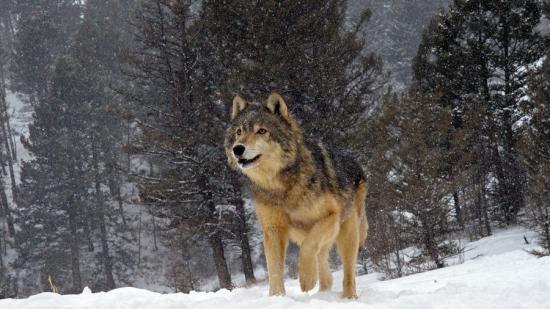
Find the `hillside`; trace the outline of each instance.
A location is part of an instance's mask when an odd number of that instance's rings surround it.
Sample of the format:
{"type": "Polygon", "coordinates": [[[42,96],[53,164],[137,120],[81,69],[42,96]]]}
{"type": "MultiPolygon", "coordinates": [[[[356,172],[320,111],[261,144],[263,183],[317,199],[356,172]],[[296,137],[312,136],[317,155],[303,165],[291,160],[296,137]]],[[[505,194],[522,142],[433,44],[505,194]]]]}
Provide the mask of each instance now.
{"type": "MultiPolygon", "coordinates": [[[[464,255],[465,263],[393,280],[379,281],[377,273],[358,277],[359,298],[356,302],[338,298],[339,283],[335,284],[335,292],[329,293],[313,292],[307,295],[299,291],[299,286],[297,280],[287,281],[287,297],[266,297],[267,287],[263,284],[249,288],[240,288],[233,291],[221,290],[213,293],[195,292],[188,294],[160,294],[134,288],[121,288],[105,293],[92,293],[87,287],[82,294],[61,296],[53,293],[44,293],[20,300],[0,300],[0,308],[5,309],[69,309],[86,308],[90,309],[117,308],[167,309],[178,308],[334,308],[435,308],[550,308],[550,300],[547,295],[550,288],[550,257],[536,258],[524,251],[532,246],[524,243],[524,235],[529,239],[534,235],[521,228],[501,231],[492,236],[467,244],[464,255]]],[[[340,272],[335,275],[335,283],[341,281],[340,272]]]]}

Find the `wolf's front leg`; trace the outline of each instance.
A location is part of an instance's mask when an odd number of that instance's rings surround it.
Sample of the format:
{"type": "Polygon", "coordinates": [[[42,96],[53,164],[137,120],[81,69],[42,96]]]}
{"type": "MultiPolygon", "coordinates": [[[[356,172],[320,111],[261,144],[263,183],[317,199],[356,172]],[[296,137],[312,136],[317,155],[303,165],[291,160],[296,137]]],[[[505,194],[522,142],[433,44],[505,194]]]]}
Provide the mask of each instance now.
{"type": "Polygon", "coordinates": [[[317,259],[321,249],[322,248],[332,243],[337,235],[339,228],[339,219],[340,215],[338,212],[334,212],[315,223],[315,224],[308,233],[308,235],[301,245],[299,257],[299,278],[301,289],[305,292],[313,289],[317,281],[318,267],[317,259]]]}
{"type": "Polygon", "coordinates": [[[261,203],[255,203],[257,217],[262,227],[264,242],[264,250],[266,258],[268,273],[269,287],[269,295],[284,295],[285,291],[283,282],[284,276],[284,268],[286,251],[288,244],[288,231],[289,233],[288,217],[282,209],[261,203]]]}
{"type": "Polygon", "coordinates": [[[288,230],[284,227],[272,227],[274,226],[264,228],[264,248],[268,270],[269,290],[269,295],[285,295],[284,282],[284,268],[286,251],[288,244],[288,230]]]}

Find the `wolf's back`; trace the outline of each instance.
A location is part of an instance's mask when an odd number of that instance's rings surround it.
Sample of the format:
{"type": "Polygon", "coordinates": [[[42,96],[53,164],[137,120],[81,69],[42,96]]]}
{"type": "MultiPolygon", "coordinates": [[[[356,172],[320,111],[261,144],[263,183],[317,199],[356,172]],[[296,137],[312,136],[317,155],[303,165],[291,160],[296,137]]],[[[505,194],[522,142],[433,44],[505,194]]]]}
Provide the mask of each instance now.
{"type": "MultiPolygon", "coordinates": [[[[361,246],[365,243],[368,229],[368,223],[366,215],[366,197],[368,188],[365,174],[360,164],[355,159],[351,153],[349,153],[338,151],[326,151],[323,153],[329,157],[322,160],[330,160],[332,167],[333,167],[337,185],[339,191],[346,191],[350,190],[353,192],[352,196],[352,200],[349,206],[356,212],[359,220],[359,239],[361,246]]],[[[316,145],[320,148],[323,147],[320,143],[316,145]]],[[[314,145],[313,147],[314,151],[316,149],[314,145]]]]}
{"type": "Polygon", "coordinates": [[[333,151],[331,155],[332,162],[335,170],[338,183],[342,188],[346,188],[353,187],[353,189],[357,189],[361,181],[365,181],[366,179],[365,175],[361,166],[350,154],[333,151]]]}

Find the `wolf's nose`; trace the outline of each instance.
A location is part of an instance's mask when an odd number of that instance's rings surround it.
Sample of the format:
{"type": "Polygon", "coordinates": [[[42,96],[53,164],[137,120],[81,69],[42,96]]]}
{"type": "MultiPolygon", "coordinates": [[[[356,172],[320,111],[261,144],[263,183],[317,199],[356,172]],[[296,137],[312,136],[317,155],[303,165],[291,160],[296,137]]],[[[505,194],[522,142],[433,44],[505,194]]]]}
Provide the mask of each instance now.
{"type": "Polygon", "coordinates": [[[245,151],[245,147],[242,145],[237,145],[233,147],[233,151],[236,156],[241,156],[245,151]]]}

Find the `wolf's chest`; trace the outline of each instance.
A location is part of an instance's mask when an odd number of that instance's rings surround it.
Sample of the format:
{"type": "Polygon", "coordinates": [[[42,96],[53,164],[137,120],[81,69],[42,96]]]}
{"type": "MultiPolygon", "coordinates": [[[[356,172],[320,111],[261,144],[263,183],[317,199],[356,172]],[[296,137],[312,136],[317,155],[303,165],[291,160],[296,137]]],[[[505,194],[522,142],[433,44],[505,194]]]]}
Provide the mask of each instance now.
{"type": "Polygon", "coordinates": [[[255,199],[262,204],[271,206],[281,210],[285,213],[288,220],[288,224],[292,227],[299,230],[306,231],[310,229],[315,223],[333,213],[340,213],[342,209],[339,197],[329,192],[317,192],[298,187],[282,192],[267,192],[262,190],[254,192],[255,199]]]}
{"type": "Polygon", "coordinates": [[[296,228],[307,230],[318,221],[333,213],[340,212],[341,208],[335,198],[329,194],[321,194],[321,195],[310,197],[306,199],[302,199],[297,202],[289,202],[287,207],[285,207],[285,211],[288,215],[290,225],[296,228]]]}

